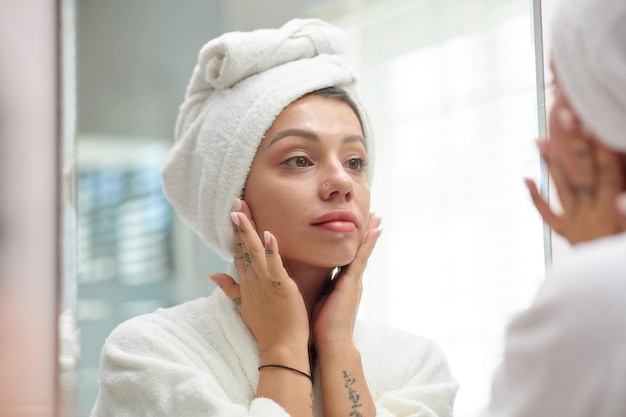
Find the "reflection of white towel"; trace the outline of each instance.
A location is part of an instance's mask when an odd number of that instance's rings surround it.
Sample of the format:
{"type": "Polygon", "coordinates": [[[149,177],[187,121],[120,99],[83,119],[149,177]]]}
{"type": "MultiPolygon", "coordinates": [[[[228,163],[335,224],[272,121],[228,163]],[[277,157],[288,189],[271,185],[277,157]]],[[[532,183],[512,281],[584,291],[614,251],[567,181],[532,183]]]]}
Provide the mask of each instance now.
{"type": "MultiPolygon", "coordinates": [[[[287,417],[287,413],[274,401],[264,398],[255,398],[259,361],[258,347],[253,336],[243,322],[234,304],[221,290],[217,289],[210,297],[197,299],[169,309],[161,309],[154,313],[136,317],[118,326],[107,339],[103,349],[100,370],[100,391],[91,417],[171,417],[175,416],[194,417],[224,416],[287,417]]],[[[379,417],[401,416],[450,417],[457,386],[449,371],[446,360],[439,348],[427,339],[388,327],[359,321],[355,326],[354,341],[361,355],[365,375],[379,417]]],[[[320,384],[315,382],[314,415],[322,416],[320,384]]],[[[314,376],[319,382],[319,368],[314,376]]]]}
{"type": "Polygon", "coordinates": [[[309,92],[331,86],[337,86],[345,90],[358,106],[369,154],[368,161],[373,162],[373,145],[367,119],[356,93],[355,73],[345,55],[346,41],[344,34],[337,28],[317,19],[294,19],[278,29],[264,29],[251,32],[231,32],[211,41],[202,48],[177,120],[175,144],[167,156],[162,168],[163,188],[168,199],[180,215],[209,246],[225,259],[230,260],[234,256],[232,232],[229,215],[233,199],[240,195],[259,143],[272,122],[287,105],[309,92]]]}
{"type": "Polygon", "coordinates": [[[554,15],[552,26],[552,57],[557,74],[565,94],[586,128],[592,132],[610,148],[626,152],[626,0],[562,0],[554,15]]]}

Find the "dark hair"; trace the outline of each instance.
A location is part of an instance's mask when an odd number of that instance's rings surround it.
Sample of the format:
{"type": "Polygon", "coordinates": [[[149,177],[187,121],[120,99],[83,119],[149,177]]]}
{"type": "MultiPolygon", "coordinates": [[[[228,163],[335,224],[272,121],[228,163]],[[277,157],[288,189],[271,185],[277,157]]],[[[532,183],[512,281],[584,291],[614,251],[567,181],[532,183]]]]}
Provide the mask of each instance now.
{"type": "Polygon", "coordinates": [[[362,128],[364,128],[362,119],[358,108],[356,104],[346,91],[336,86],[332,86],[313,91],[308,94],[315,95],[319,95],[328,98],[340,101],[350,106],[356,115],[362,128]]]}

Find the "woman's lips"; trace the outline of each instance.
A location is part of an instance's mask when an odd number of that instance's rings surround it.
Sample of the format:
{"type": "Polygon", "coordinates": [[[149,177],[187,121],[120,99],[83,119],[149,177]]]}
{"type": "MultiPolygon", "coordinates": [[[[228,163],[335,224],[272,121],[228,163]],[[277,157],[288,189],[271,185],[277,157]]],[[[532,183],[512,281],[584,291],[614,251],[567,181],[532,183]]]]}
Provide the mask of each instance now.
{"type": "Polygon", "coordinates": [[[333,210],[318,217],[311,222],[312,225],[318,227],[334,232],[343,233],[355,231],[358,227],[358,219],[355,214],[348,210],[333,210]]]}
{"type": "Polygon", "coordinates": [[[356,230],[357,228],[355,224],[349,221],[330,221],[314,224],[314,226],[318,227],[334,232],[343,233],[352,232],[356,230]]]}

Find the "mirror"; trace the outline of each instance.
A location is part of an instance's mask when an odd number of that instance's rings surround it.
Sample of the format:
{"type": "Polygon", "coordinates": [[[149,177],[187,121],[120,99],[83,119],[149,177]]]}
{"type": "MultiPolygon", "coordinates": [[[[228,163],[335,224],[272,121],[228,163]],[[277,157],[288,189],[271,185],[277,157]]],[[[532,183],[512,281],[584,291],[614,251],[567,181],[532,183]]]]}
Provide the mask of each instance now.
{"type": "Polygon", "coordinates": [[[58,190],[59,194],[59,232],[60,238],[59,251],[61,258],[59,265],[59,290],[57,303],[59,311],[58,331],[59,375],[59,395],[57,415],[61,417],[77,417],[78,389],[79,339],[77,324],[77,303],[76,248],[77,239],[76,224],[76,192],[75,185],[76,163],[76,94],[76,0],[62,0],[57,3],[58,10],[59,50],[59,92],[61,104],[59,127],[59,160],[60,170],[58,190]]]}
{"type": "Polygon", "coordinates": [[[372,208],[383,217],[384,233],[369,263],[360,314],[435,339],[448,355],[453,372],[461,384],[455,408],[459,415],[475,416],[488,399],[492,372],[498,363],[504,327],[510,315],[528,303],[544,274],[545,248],[543,225],[532,207],[521,178],[541,176],[542,170],[533,139],[544,132],[541,47],[539,0],[361,0],[273,1],[272,7],[242,0],[189,0],[183,5],[163,0],[107,2],[77,1],[77,234],[78,317],[80,330],[79,415],[87,415],[96,398],[99,356],[104,339],[118,323],[133,316],[208,294],[214,289],[204,278],[208,273],[225,270],[225,263],[211,253],[175,215],[160,191],[159,165],[172,140],[176,114],[201,46],[222,32],[280,25],[292,17],[320,17],[346,30],[352,55],[362,77],[362,93],[373,122],[377,146],[372,208]]]}

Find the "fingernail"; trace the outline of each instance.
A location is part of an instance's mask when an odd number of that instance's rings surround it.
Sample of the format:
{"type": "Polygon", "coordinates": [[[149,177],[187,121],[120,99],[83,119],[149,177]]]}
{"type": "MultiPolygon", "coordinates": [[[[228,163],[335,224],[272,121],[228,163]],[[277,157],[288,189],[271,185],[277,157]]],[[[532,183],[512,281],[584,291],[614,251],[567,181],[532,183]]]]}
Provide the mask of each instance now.
{"type": "Polygon", "coordinates": [[[624,217],[626,217],[626,193],[622,193],[617,197],[616,201],[616,205],[619,213],[624,217]]]}
{"type": "Polygon", "coordinates": [[[242,209],[242,203],[240,199],[239,198],[235,198],[233,201],[233,206],[235,210],[235,211],[240,212],[242,209]]]}
{"type": "Polygon", "coordinates": [[[264,231],[264,235],[265,247],[267,248],[270,244],[271,235],[269,231],[264,231]]]}
{"type": "Polygon", "coordinates": [[[375,220],[376,220],[377,229],[378,228],[380,228],[380,226],[382,223],[382,216],[376,216],[375,220]]]}
{"type": "Polygon", "coordinates": [[[207,278],[214,283],[217,284],[217,282],[214,277],[213,275],[208,275],[207,278]]]}
{"type": "Polygon", "coordinates": [[[231,212],[230,214],[232,222],[236,225],[239,226],[240,222],[239,224],[238,212],[231,212]]]}

